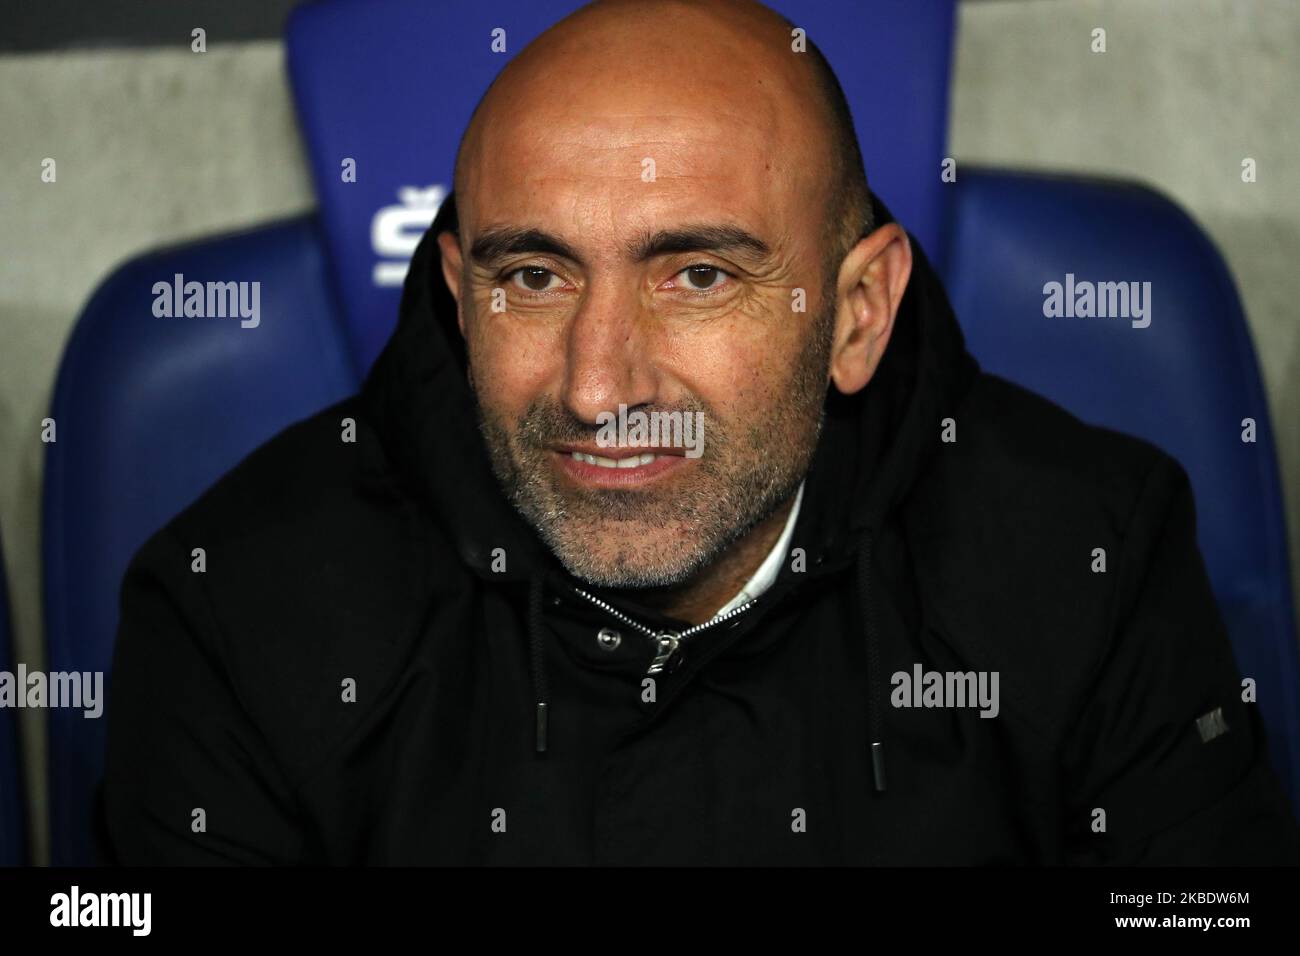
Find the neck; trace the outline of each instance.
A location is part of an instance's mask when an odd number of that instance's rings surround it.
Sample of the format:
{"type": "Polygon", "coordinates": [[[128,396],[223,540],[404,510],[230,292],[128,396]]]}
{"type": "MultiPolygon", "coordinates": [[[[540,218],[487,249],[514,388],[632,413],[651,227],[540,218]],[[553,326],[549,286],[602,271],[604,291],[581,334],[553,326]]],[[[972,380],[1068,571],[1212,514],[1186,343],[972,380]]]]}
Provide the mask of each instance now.
{"type": "Polygon", "coordinates": [[[756,571],[780,537],[797,495],[792,493],[773,513],[727,549],[711,564],[683,583],[672,587],[638,590],[629,594],[635,601],[669,616],[686,621],[693,625],[708,621],[724,605],[731,600],[756,571]]]}

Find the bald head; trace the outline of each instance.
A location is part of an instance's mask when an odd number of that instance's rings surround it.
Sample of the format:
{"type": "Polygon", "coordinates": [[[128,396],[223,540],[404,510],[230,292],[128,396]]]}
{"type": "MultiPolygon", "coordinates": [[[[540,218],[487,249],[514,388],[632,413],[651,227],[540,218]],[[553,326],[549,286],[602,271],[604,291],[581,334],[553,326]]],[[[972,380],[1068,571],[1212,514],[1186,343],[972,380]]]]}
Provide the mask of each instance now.
{"type": "Polygon", "coordinates": [[[770,167],[788,167],[806,199],[805,210],[820,221],[827,279],[857,239],[871,230],[871,202],[862,158],[847,100],[828,62],[810,39],[805,51],[792,49],[794,24],[753,0],[599,0],[549,28],[503,69],[478,105],[462,139],[455,167],[455,193],[461,217],[472,204],[487,151],[500,151],[511,131],[545,132],[539,128],[563,115],[580,123],[584,114],[605,125],[611,139],[620,134],[608,121],[625,110],[629,121],[641,110],[748,117],[755,135],[749,144],[721,139],[715,146],[724,152],[748,145],[762,150],[770,167]]]}

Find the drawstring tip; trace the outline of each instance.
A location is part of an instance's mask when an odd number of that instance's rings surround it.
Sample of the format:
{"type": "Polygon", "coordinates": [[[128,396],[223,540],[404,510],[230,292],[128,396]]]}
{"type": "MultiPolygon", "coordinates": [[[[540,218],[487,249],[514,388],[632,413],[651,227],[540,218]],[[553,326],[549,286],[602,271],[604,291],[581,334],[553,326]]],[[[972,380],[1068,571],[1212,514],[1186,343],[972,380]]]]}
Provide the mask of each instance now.
{"type": "Polygon", "coordinates": [[[536,708],[536,751],[543,754],[547,749],[547,729],[548,721],[547,704],[544,702],[538,702],[536,708]]]}
{"type": "Polygon", "coordinates": [[[873,742],[871,746],[872,763],[875,788],[877,792],[884,792],[886,788],[885,783],[884,751],[882,742],[873,742]]]}

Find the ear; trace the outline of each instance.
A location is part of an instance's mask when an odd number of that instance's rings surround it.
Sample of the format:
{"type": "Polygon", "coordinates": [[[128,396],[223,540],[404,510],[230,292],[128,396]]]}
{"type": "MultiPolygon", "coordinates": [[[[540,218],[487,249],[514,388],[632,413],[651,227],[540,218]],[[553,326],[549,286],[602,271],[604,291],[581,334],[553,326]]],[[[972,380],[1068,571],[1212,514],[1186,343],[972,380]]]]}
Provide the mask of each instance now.
{"type": "Polygon", "coordinates": [[[910,276],[912,257],[909,239],[904,229],[896,223],[888,223],[861,239],[843,260],[837,280],[837,302],[830,374],[837,388],[846,395],[856,393],[872,379],[888,344],[900,302],[910,276]]]}
{"type": "Polygon", "coordinates": [[[463,311],[460,307],[461,299],[461,281],[463,264],[458,235],[449,231],[444,231],[438,235],[437,240],[441,253],[441,266],[443,277],[457,305],[458,324],[463,337],[465,333],[463,311]]]}

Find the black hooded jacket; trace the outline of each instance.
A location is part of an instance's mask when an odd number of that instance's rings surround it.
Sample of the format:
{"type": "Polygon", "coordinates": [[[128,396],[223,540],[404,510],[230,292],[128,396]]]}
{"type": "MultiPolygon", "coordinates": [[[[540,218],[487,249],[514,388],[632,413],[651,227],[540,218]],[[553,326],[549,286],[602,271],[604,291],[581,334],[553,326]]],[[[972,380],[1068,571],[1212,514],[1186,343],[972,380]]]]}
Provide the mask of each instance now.
{"type": "Polygon", "coordinates": [[[249,457],[141,548],[126,577],[107,722],[109,742],[102,805],[107,857],[125,863],[778,864],[1236,863],[1300,861],[1295,821],[1268,764],[1258,712],[1241,698],[1240,679],[1196,546],[1192,497],[1184,470],[1149,444],[1081,423],[1045,400],[977,369],[940,285],[919,247],[891,343],[871,384],[852,398],[833,393],[786,560],[774,585],[743,611],[701,629],[616,599],[569,577],[499,491],[477,430],[453,301],[441,275],[436,234],[455,222],[449,198],[412,260],[397,329],[358,395],[286,430],[249,457]],[[684,633],[667,670],[647,677],[660,635],[684,633]],[[195,547],[206,550],[206,570],[191,570],[195,547]]]}

